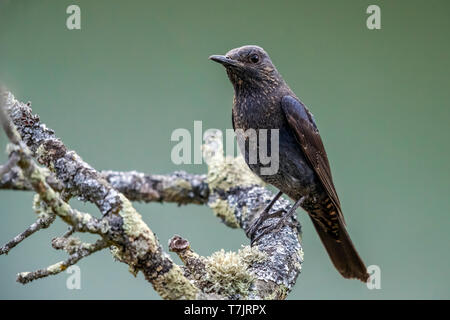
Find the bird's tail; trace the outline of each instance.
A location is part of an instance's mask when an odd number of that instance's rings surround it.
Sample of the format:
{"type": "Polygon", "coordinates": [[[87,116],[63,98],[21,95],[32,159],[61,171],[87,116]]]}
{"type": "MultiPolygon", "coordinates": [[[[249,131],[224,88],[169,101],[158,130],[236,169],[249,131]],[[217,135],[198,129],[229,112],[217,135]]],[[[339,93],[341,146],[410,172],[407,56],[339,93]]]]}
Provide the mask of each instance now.
{"type": "Polygon", "coordinates": [[[313,223],[318,234],[328,254],[336,268],[344,278],[348,278],[350,279],[355,278],[365,282],[369,279],[369,275],[363,261],[362,260],[356,250],[347,232],[345,225],[339,220],[339,237],[337,239],[325,231],[319,223],[312,218],[313,223]]]}

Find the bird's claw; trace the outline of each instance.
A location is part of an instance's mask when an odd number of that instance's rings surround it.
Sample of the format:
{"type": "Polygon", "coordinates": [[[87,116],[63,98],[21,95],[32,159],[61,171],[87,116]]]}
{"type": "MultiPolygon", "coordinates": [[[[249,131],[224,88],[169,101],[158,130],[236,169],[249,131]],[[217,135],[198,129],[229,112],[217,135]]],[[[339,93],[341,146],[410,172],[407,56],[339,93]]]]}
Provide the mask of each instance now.
{"type": "Polygon", "coordinates": [[[252,244],[259,239],[263,235],[274,229],[284,218],[286,211],[285,209],[280,209],[270,214],[269,212],[263,211],[254,223],[247,229],[246,234],[251,240],[251,244],[252,244]],[[271,226],[263,227],[261,231],[259,233],[257,237],[255,237],[264,221],[271,218],[279,217],[280,216],[281,216],[277,224],[271,226]]]}
{"type": "Polygon", "coordinates": [[[263,221],[266,220],[268,215],[269,215],[269,211],[265,207],[258,215],[258,216],[254,222],[247,228],[246,232],[246,236],[250,238],[251,238],[263,221]]]}
{"type": "Polygon", "coordinates": [[[287,212],[283,209],[281,209],[268,216],[268,218],[271,218],[277,216],[281,214],[281,216],[277,223],[263,228],[255,238],[255,234],[257,230],[253,230],[253,232],[251,235],[251,245],[252,245],[259,240],[263,236],[269,233],[272,233],[280,231],[285,226],[289,226],[293,228],[297,228],[298,225],[299,224],[290,220],[291,214],[282,214],[287,212]]]}

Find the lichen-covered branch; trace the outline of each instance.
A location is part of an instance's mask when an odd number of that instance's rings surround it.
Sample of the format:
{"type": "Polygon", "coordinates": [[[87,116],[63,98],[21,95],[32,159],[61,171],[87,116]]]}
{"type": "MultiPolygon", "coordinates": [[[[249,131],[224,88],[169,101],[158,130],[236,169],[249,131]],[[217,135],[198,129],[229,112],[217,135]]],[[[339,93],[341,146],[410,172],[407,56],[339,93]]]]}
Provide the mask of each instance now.
{"type": "MultiPolygon", "coordinates": [[[[9,168],[9,170],[4,173],[0,178],[0,190],[7,190],[28,191],[33,191],[33,188],[28,180],[24,177],[20,168],[16,165],[9,168]]],[[[52,175],[46,175],[46,181],[54,190],[59,191],[63,191],[63,185],[52,175]]],[[[42,169],[47,170],[46,167],[42,169]]]]}
{"type": "MultiPolygon", "coordinates": [[[[170,250],[176,252],[185,265],[185,275],[192,280],[205,292],[211,292],[235,299],[284,299],[292,288],[300,272],[303,261],[303,252],[300,240],[300,226],[293,216],[291,223],[283,227],[280,231],[264,234],[250,247],[246,246],[237,252],[225,252],[221,250],[214,253],[209,257],[202,257],[193,251],[188,241],[179,236],[174,236],[169,243],[170,250]]],[[[224,157],[221,133],[217,131],[210,131],[203,146],[204,158],[208,165],[208,173],[206,179],[209,189],[209,195],[208,204],[216,215],[229,227],[247,230],[264,206],[271,201],[274,195],[264,187],[263,182],[249,171],[242,157],[224,157]]],[[[290,209],[290,203],[284,199],[279,199],[273,207],[273,211],[290,209]]],[[[269,225],[278,221],[279,216],[275,216],[263,223],[257,231],[257,235],[269,225]]]]}
{"type": "Polygon", "coordinates": [[[258,281],[257,276],[251,270],[252,265],[256,263],[263,263],[268,258],[266,254],[255,247],[244,246],[236,252],[226,252],[222,249],[207,257],[200,256],[191,249],[188,241],[176,235],[169,243],[170,250],[176,252],[185,265],[185,273],[203,292],[226,297],[229,299],[261,299],[266,297],[259,294],[255,289],[255,282],[258,281]]]}
{"type": "MultiPolygon", "coordinates": [[[[208,203],[209,189],[206,180],[206,175],[200,175],[190,174],[183,171],[179,171],[165,175],[153,174],[155,175],[146,174],[135,171],[123,172],[106,170],[100,172],[100,176],[104,178],[112,187],[126,196],[130,201],[145,202],[145,203],[154,202],[176,203],[180,205],[189,204],[198,204],[202,205],[208,203]]],[[[24,178],[19,167],[10,164],[3,166],[4,174],[0,176],[0,189],[9,190],[13,190],[32,191],[33,189],[28,180],[24,178]]],[[[56,190],[63,190],[63,184],[50,175],[46,182],[56,190]]]]}
{"type": "MultiPolygon", "coordinates": [[[[0,106],[0,113],[2,125],[9,139],[16,147],[15,152],[19,153],[21,158],[18,163],[25,177],[51,212],[60,217],[78,231],[95,233],[101,236],[104,241],[115,247],[114,254],[117,259],[129,265],[131,269],[142,272],[146,278],[163,298],[174,299],[189,298],[196,298],[198,290],[183,274],[180,268],[174,264],[168,255],[163,252],[154,234],[142,220],[140,215],[133,207],[128,199],[115,189],[94,169],[87,164],[74,152],[67,149],[60,140],[55,137],[53,132],[44,125],[40,123],[38,117],[31,114],[30,107],[15,100],[11,93],[2,94],[2,102],[0,106]],[[34,156],[50,169],[64,186],[65,199],[75,195],[95,203],[103,214],[103,218],[97,219],[88,214],[81,213],[71,208],[46,181],[47,172],[40,168],[32,159],[32,151],[34,156]]],[[[54,274],[54,268],[45,272],[38,274],[54,274]]]]}
{"type": "MultiPolygon", "coordinates": [[[[221,131],[211,131],[204,146],[204,157],[208,165],[207,181],[210,189],[210,195],[208,204],[222,221],[231,227],[239,227],[246,231],[254,220],[259,216],[259,212],[270,202],[275,195],[264,187],[264,183],[257,177],[251,173],[241,155],[235,158],[223,156],[223,151],[221,131]]],[[[303,252],[300,235],[300,226],[294,215],[291,222],[276,232],[268,232],[263,235],[252,245],[265,255],[265,259],[251,263],[247,271],[256,278],[249,289],[248,298],[261,299],[284,299],[295,283],[300,272],[303,261],[303,252]]],[[[292,206],[287,200],[280,198],[273,206],[272,211],[287,210],[292,206]]],[[[255,235],[259,235],[268,226],[278,222],[279,216],[274,216],[260,225],[255,235]]]]}
{"type": "Polygon", "coordinates": [[[180,204],[204,204],[208,202],[209,191],[205,175],[195,175],[180,171],[167,175],[148,175],[134,171],[127,172],[107,171],[102,171],[101,174],[114,188],[124,194],[130,201],[153,202],[172,202],[180,204]]]}
{"type": "MultiPolygon", "coordinates": [[[[221,249],[207,257],[198,256],[192,249],[187,241],[178,236],[170,241],[170,250],[178,254],[183,262],[183,267],[177,266],[162,249],[155,236],[129,201],[155,202],[172,202],[180,204],[205,204],[229,227],[247,230],[260,211],[273,198],[273,193],[266,189],[262,181],[250,172],[242,158],[224,157],[220,133],[210,131],[204,146],[204,157],[208,165],[208,175],[196,175],[180,172],[164,175],[147,175],[136,172],[97,171],[81,159],[75,152],[70,150],[55,136],[54,132],[39,121],[39,117],[32,114],[30,105],[19,102],[8,92],[3,95],[7,113],[12,120],[4,122],[5,132],[17,130],[18,134],[10,137],[20,158],[16,165],[11,164],[0,178],[0,189],[31,190],[37,193],[43,210],[61,218],[72,227],[70,233],[53,241],[53,248],[66,250],[70,255],[69,260],[82,248],[82,244],[72,236],[72,232],[90,232],[98,235],[103,244],[111,248],[111,252],[116,259],[128,264],[132,273],[141,272],[164,299],[283,299],[292,288],[300,272],[303,256],[299,233],[301,229],[295,218],[278,232],[260,233],[269,225],[278,221],[279,217],[275,216],[263,222],[255,234],[263,234],[252,246],[245,246],[237,252],[225,252],[221,249]],[[100,219],[73,209],[67,202],[72,196],[94,203],[103,215],[100,219]],[[46,167],[42,168],[34,162],[33,158],[46,167]]],[[[39,270],[23,279],[40,278],[42,274],[52,274],[62,266],[67,266],[68,259],[54,268],[39,270]]],[[[272,210],[288,210],[290,206],[289,200],[279,199],[272,210]]]]}

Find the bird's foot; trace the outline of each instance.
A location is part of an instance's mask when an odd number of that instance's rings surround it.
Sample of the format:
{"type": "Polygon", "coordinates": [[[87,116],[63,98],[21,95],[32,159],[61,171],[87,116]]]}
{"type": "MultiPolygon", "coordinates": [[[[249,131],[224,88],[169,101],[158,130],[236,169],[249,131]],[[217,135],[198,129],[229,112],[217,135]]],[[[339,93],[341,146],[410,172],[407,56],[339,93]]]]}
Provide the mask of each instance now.
{"type": "Polygon", "coordinates": [[[270,218],[273,218],[282,215],[285,211],[284,209],[278,210],[273,213],[270,213],[270,208],[268,211],[267,208],[262,211],[261,212],[256,220],[246,231],[246,235],[251,239],[253,238],[259,228],[263,223],[265,221],[270,218]]]}
{"type": "Polygon", "coordinates": [[[265,220],[269,218],[273,218],[279,216],[281,216],[277,222],[277,223],[263,228],[256,236],[258,229],[259,228],[255,228],[251,234],[250,232],[251,238],[251,245],[258,241],[261,237],[269,233],[274,233],[279,231],[285,226],[289,226],[295,228],[297,227],[297,223],[294,223],[291,219],[292,211],[285,212],[287,210],[281,209],[267,216],[265,220]]]}

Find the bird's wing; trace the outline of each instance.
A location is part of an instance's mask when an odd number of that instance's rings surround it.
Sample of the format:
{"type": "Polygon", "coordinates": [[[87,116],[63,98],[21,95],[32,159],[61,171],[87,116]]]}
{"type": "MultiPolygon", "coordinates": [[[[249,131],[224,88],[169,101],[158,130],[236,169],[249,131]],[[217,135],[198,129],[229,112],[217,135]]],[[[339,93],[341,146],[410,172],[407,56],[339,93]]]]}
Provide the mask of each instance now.
{"type": "Polygon", "coordinates": [[[298,100],[291,96],[287,95],[282,98],[281,104],[289,125],[295,134],[302,150],[308,160],[319,178],[329,197],[337,210],[343,224],[344,220],[339,200],[333,181],[329,163],[325,149],[314,119],[314,118],[307,108],[298,100]]]}

